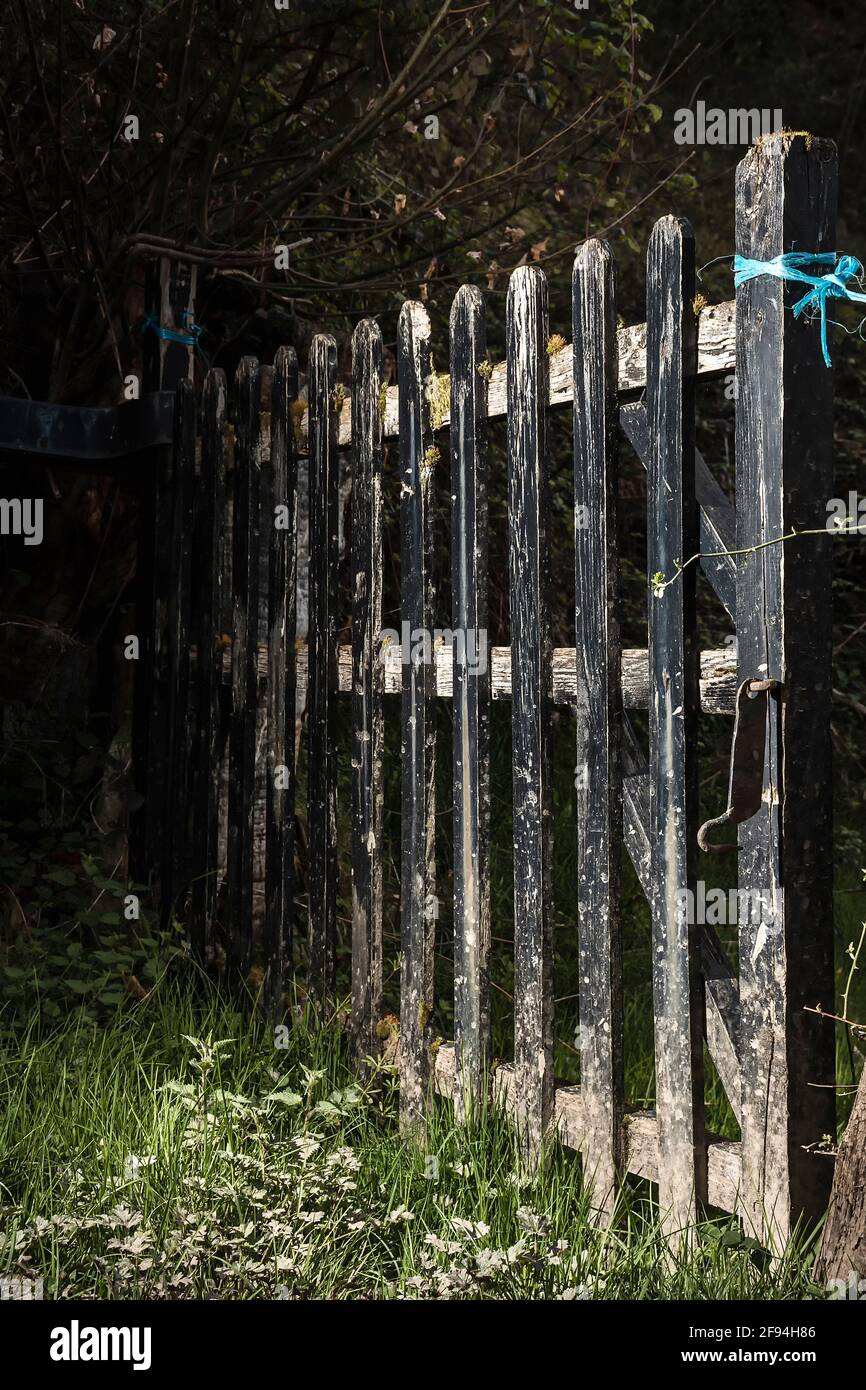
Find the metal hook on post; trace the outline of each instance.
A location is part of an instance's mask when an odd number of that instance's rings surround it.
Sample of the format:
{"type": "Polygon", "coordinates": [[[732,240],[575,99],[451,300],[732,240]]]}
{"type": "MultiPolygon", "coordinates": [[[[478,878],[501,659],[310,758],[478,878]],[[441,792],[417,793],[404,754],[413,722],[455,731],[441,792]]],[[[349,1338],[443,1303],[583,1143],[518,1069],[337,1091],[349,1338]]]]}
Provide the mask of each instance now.
{"type": "Polygon", "coordinates": [[[708,842],[707,835],[715,827],[727,824],[739,824],[751,818],[760,809],[763,793],[763,776],[766,735],[767,702],[771,692],[778,688],[779,682],[774,679],[746,679],[737,691],[735,719],[732,742],[727,810],[723,814],[707,821],[699,829],[697,839],[700,849],[707,853],[723,853],[732,846],[708,842]]]}

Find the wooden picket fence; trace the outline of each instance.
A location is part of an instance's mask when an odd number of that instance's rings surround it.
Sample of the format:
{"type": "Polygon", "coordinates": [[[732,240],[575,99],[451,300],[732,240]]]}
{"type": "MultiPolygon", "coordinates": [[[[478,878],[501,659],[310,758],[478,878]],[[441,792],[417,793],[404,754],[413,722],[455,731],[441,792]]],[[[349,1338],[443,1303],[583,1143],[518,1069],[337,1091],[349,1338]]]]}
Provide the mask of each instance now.
{"type": "MultiPolygon", "coordinates": [[[[694,237],[686,221],[666,216],[654,226],[647,256],[647,324],[617,331],[613,255],[602,241],[585,242],[574,258],[572,342],[551,353],[545,272],[534,264],[514,270],[507,298],[507,362],[488,364],[483,294],[464,285],[451,309],[450,399],[431,367],[430,326],[422,304],[404,303],[398,320],[397,385],[384,389],[381,330],[368,318],[353,333],[351,391],[337,385],[335,340],[318,335],[310,348],[307,401],[300,401],[294,350],[280,349],[272,369],[245,358],[238,371],[231,426],[223,373],[210,371],[199,408],[188,383],[178,389],[175,449],[164,451],[152,499],[153,549],[142,556],[142,635],[135,759],[143,803],[137,859],[153,869],[165,905],[189,921],[199,951],[210,949],[220,877],[227,882],[226,969],[244,980],[254,960],[253,863],[256,768],[267,767],[265,896],[260,944],[266,1002],[278,1012],[292,974],[293,932],[308,933],[307,992],[318,1007],[334,997],[337,901],[337,701],[351,695],[352,1029],[359,1062],[375,1053],[382,1006],[383,746],[388,696],[400,693],[402,797],[399,1079],[403,1128],[422,1132],[431,1089],[453,1097],[461,1117],[488,1089],[490,908],[488,715],[491,698],[512,701],[514,885],[514,1058],[492,1077],[532,1153],[551,1124],[582,1157],[603,1220],[624,1173],[652,1178],[673,1229],[688,1227],[706,1204],[736,1213],[768,1244],[824,1208],[833,1164],[811,1148],[833,1129],[833,1031],[806,1006],[833,1007],[830,764],[830,537],[776,545],[781,534],[823,525],[832,488],[832,374],[823,365],[815,329],[792,318],[781,282],[760,277],[737,290],[736,302],[696,310],[694,237]],[[742,923],[736,971],[711,927],[691,924],[679,903],[698,875],[698,725],[702,716],[737,713],[732,801],[739,826],[739,886],[768,890],[773,907],[757,943],[755,923],[742,923]],[[405,632],[487,633],[487,421],[507,415],[511,645],[474,664],[463,641],[438,649],[382,647],[383,444],[396,439],[400,463],[401,621],[405,632]],[[553,1067],[550,706],[574,706],[577,714],[577,902],[582,1050],[580,1087],[556,1085],[553,1067]],[[620,861],[624,844],[651,905],[657,1096],[654,1112],[630,1108],[624,1095],[620,861]],[[434,836],[436,743],[434,701],[453,701],[454,1040],[432,1050],[436,874],[434,836]],[[550,622],[547,412],[573,406],[576,649],[553,649],[550,622]],[[647,468],[648,649],[623,652],[619,636],[616,526],[620,430],[647,468]],[[696,378],[736,372],[736,506],[730,504],[695,447],[696,378]],[[295,710],[306,692],[309,921],[294,920],[295,710]],[[450,441],[452,614],[439,612],[431,580],[440,430],[450,441]],[[738,635],[736,670],[728,650],[698,651],[695,564],[676,567],[695,554],[738,635]],[[351,460],[351,647],[338,647],[339,451],[351,460]],[[298,456],[307,452],[309,476],[309,641],[296,643],[298,456]],[[703,1054],[705,1041],[742,1129],[738,1143],[713,1137],[704,1127],[703,1054]],[[633,708],[649,709],[648,758],[628,719],[633,708]],[[269,379],[270,412],[260,410],[264,380],[269,379]],[[674,579],[655,597],[650,577],[674,579]],[[221,816],[228,842],[220,863],[221,816]]],[[[736,241],[738,252],[765,260],[791,247],[834,250],[836,169],[832,146],[778,135],[759,143],[738,167],[736,241]]]]}

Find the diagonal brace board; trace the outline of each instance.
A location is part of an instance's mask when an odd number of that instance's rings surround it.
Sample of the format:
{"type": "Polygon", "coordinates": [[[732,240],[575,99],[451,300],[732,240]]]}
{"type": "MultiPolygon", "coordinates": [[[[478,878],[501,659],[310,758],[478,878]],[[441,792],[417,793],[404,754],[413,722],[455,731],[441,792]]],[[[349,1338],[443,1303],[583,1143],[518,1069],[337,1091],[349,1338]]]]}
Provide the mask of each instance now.
{"type": "MultiPolygon", "coordinates": [[[[735,511],[699,451],[695,448],[695,489],[700,508],[700,548],[702,555],[701,565],[716,593],[732,620],[736,621],[736,560],[732,554],[719,555],[714,552],[734,551],[736,542],[735,511]]],[[[646,409],[641,401],[621,407],[620,424],[644,468],[648,468],[650,440],[646,409]]]]}
{"type": "MultiPolygon", "coordinates": [[[[706,1042],[723,1086],[738,1120],[741,1112],[741,1076],[739,1042],[740,1028],[738,979],[715,929],[710,923],[702,928],[701,960],[706,992],[706,1042]]],[[[624,841],[644,893],[649,898],[651,883],[650,856],[650,787],[646,761],[628,716],[623,716],[623,825],[624,841]]]]}

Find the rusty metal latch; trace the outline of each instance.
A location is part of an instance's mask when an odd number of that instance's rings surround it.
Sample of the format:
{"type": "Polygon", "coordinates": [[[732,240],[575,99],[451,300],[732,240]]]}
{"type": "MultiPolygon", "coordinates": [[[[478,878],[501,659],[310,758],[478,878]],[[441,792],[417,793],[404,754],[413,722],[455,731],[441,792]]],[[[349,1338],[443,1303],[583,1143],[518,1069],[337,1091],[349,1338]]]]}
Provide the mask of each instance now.
{"type": "Polygon", "coordinates": [[[751,818],[760,809],[763,795],[763,775],[769,693],[777,688],[779,683],[775,680],[746,679],[740,686],[737,693],[729,778],[728,807],[722,815],[709,820],[700,827],[697,836],[699,848],[705,852],[723,852],[731,846],[707,842],[707,835],[714,827],[726,824],[739,824],[751,818]]]}

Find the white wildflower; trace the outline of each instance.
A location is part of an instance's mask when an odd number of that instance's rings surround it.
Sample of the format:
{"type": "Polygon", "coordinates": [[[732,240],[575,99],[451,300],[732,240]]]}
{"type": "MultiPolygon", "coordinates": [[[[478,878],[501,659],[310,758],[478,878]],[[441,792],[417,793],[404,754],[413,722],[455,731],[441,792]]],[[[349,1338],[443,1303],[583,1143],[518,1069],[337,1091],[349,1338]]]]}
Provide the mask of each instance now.
{"type": "Polygon", "coordinates": [[[505,1253],[499,1250],[481,1249],[476,1256],[476,1264],[479,1275],[484,1276],[490,1276],[506,1267],[508,1261],[505,1253]]]}
{"type": "Polygon", "coordinates": [[[131,1180],[143,1169],[153,1165],[157,1162],[157,1157],[153,1155],[141,1157],[132,1154],[126,1156],[124,1163],[124,1176],[127,1181],[131,1180]]]}
{"type": "Polygon", "coordinates": [[[549,1228],[549,1224],[545,1218],[528,1207],[519,1207],[516,1213],[516,1219],[522,1230],[530,1234],[543,1234],[549,1228]]]}

